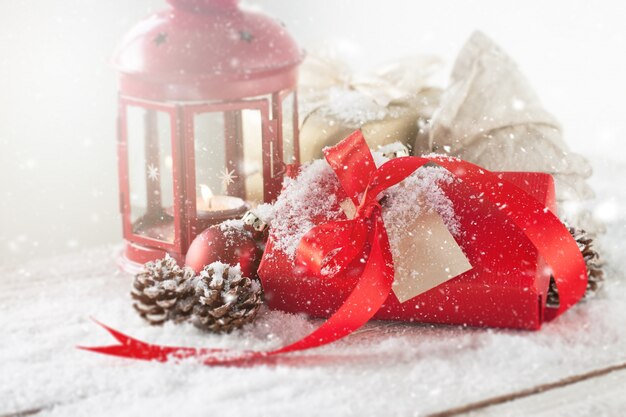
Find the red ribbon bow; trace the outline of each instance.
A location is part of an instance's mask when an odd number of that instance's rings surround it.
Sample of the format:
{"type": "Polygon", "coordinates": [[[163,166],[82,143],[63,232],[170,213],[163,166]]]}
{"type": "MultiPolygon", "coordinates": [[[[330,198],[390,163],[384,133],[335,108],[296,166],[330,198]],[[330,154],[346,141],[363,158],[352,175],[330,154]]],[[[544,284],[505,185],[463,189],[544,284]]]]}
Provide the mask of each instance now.
{"type": "Polygon", "coordinates": [[[390,294],[394,277],[393,261],[378,199],[381,192],[400,182],[426,163],[432,162],[448,170],[467,185],[481,192],[493,204],[507,204],[507,219],[523,231],[551,268],[558,289],[560,302],[558,309],[546,309],[546,319],[551,320],[579,301],[586,288],[587,278],[586,267],[578,246],[560,220],[543,205],[516,186],[477,166],[457,159],[442,157],[402,157],[390,160],[377,169],[361,132],[357,131],[337,145],[324,150],[326,159],[336,174],[344,190],[357,207],[356,216],[350,220],[331,222],[314,227],[302,239],[296,254],[296,261],[308,270],[309,275],[320,277],[342,273],[356,263],[365,263],[355,288],[336,312],[316,330],[299,341],[272,351],[234,351],[223,349],[161,346],[145,343],[99,323],[117,339],[120,344],[100,347],[80,347],[86,350],[134,359],[166,361],[170,358],[196,357],[206,365],[238,364],[290,352],[313,348],[333,342],[351,333],[362,326],[374,316],[390,294]]]}

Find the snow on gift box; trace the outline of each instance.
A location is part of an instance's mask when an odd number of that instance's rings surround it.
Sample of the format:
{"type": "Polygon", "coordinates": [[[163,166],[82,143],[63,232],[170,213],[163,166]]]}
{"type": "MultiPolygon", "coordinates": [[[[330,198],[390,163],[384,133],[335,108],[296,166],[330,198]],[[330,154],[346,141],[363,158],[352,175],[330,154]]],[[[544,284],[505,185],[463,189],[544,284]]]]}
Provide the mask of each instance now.
{"type": "MultiPolygon", "coordinates": [[[[402,183],[392,186],[378,195],[394,267],[392,291],[374,318],[381,319],[527,329],[538,329],[544,320],[555,316],[568,306],[546,305],[550,286],[551,272],[528,235],[509,218],[511,202],[492,203],[486,196],[488,188],[479,192],[441,167],[427,166],[412,173],[402,183]]],[[[355,176],[351,166],[359,158],[364,165],[380,165],[387,160],[379,153],[372,154],[351,150],[350,155],[331,147],[341,162],[318,160],[303,168],[298,177],[289,181],[275,204],[270,236],[259,270],[267,302],[270,307],[290,312],[304,312],[316,317],[328,317],[340,307],[358,284],[373,244],[366,242],[362,251],[358,248],[364,239],[353,230],[346,233],[342,228],[354,217],[356,203],[360,203],[369,176],[355,176]],[[332,225],[312,246],[319,259],[297,258],[312,227],[320,225],[332,225]],[[310,273],[307,262],[320,264],[320,276],[310,273]]],[[[517,172],[496,174],[501,180],[496,187],[512,183],[547,211],[556,211],[553,179],[549,174],[517,172]]],[[[566,292],[577,294],[565,304],[571,305],[582,296],[586,283],[584,273],[573,282],[562,283],[560,288],[562,305],[566,292]]],[[[360,132],[356,132],[335,148],[345,147],[345,142],[363,141],[360,132]]],[[[539,239],[552,239],[546,231],[539,239]]],[[[564,244],[556,240],[551,244],[564,244]]]]}

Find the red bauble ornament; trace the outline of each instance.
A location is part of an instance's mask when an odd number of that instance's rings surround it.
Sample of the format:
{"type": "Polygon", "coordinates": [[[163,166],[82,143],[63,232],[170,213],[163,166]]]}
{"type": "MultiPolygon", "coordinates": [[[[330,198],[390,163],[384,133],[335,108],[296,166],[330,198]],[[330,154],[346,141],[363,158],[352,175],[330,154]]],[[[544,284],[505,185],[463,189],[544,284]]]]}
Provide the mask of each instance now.
{"type": "Polygon", "coordinates": [[[185,259],[185,265],[192,268],[196,273],[200,272],[205,265],[218,261],[231,265],[240,265],[243,276],[257,279],[257,269],[263,253],[256,240],[253,232],[243,223],[230,221],[209,227],[196,237],[190,246],[185,259]]]}

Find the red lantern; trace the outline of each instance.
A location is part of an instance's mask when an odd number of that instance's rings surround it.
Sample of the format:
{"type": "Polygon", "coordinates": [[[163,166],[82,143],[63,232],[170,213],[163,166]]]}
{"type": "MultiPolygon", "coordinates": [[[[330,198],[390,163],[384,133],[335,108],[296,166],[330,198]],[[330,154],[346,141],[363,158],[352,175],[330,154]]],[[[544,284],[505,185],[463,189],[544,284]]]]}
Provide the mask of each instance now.
{"type": "Polygon", "coordinates": [[[302,58],[300,50],[281,24],[266,16],[238,8],[236,0],[168,0],[173,8],[156,14],[136,25],[127,35],[115,54],[114,63],[120,73],[118,153],[121,209],[126,246],[121,262],[124,269],[131,271],[144,262],[169,254],[181,262],[194,236],[209,226],[244,214],[249,202],[272,201],[279,193],[285,171],[299,163],[296,87],[298,66],[302,58]]]}

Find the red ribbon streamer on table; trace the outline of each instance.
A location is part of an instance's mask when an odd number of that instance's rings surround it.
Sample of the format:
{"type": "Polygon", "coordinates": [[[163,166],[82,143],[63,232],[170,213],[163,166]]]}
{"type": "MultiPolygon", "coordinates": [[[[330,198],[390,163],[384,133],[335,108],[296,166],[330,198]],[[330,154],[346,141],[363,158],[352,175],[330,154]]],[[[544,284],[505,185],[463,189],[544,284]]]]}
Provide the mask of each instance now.
{"type": "Polygon", "coordinates": [[[557,286],[560,302],[558,309],[546,309],[546,320],[551,320],[579,301],[585,292],[587,281],[586,267],[578,246],[560,220],[541,203],[516,186],[473,164],[453,158],[441,157],[401,157],[390,160],[377,169],[369,149],[360,131],[356,131],[336,146],[325,149],[325,157],[337,176],[345,192],[355,204],[357,211],[353,219],[326,223],[312,228],[302,239],[296,254],[296,262],[308,270],[308,274],[321,279],[345,271],[352,262],[365,263],[357,284],[340,308],[325,322],[309,335],[294,343],[272,351],[237,351],[221,349],[163,346],[150,344],[133,338],[100,323],[120,344],[97,347],[79,347],[93,352],[135,359],[165,361],[171,359],[196,358],[206,365],[231,365],[245,363],[285,353],[309,349],[333,342],[355,331],[371,319],[383,304],[391,291],[394,275],[393,263],[378,197],[381,192],[400,182],[426,163],[432,162],[448,170],[464,183],[480,192],[493,204],[506,205],[506,218],[523,231],[550,267],[557,286]]]}

